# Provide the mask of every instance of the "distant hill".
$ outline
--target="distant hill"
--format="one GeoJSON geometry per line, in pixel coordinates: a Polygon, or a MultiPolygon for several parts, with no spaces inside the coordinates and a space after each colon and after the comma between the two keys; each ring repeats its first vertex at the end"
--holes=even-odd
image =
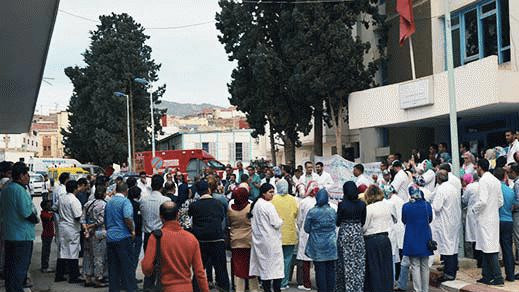
{"type": "Polygon", "coordinates": [[[157,108],[162,109],[167,109],[167,115],[181,116],[182,117],[196,114],[201,112],[205,109],[222,109],[222,107],[210,104],[204,103],[200,104],[182,103],[161,100],[161,104],[157,105],[157,108]]]}

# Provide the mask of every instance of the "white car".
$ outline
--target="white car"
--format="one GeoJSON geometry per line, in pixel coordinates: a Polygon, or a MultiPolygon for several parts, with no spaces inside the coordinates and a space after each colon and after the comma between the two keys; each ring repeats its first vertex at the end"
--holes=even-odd
{"type": "Polygon", "coordinates": [[[31,171],[30,176],[30,181],[29,186],[31,194],[31,196],[41,196],[44,190],[45,186],[44,179],[43,175],[36,173],[32,173],[31,171]]]}

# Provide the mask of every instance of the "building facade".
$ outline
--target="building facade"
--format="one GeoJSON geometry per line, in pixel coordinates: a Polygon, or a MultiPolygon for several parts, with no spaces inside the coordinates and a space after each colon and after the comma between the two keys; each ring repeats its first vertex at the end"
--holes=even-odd
{"type": "Polygon", "coordinates": [[[261,158],[265,158],[265,154],[260,145],[260,139],[256,139],[251,136],[253,130],[249,129],[236,129],[234,130],[199,132],[179,132],[159,140],[157,149],[162,150],[198,149],[202,149],[214,156],[219,161],[224,164],[228,164],[235,165],[236,161],[241,161],[245,164],[249,163],[253,160],[261,158]]]}
{"type": "Polygon", "coordinates": [[[63,111],[55,113],[51,113],[50,115],[35,115],[33,119],[32,129],[38,133],[39,138],[38,157],[47,158],[65,158],[65,156],[63,141],[63,136],[60,131],[67,128],[69,124],[68,113],[69,112],[63,111]]]}
{"type": "MultiPolygon", "coordinates": [[[[359,130],[359,141],[360,161],[375,161],[390,153],[401,152],[406,159],[413,149],[426,149],[430,143],[450,142],[448,82],[446,68],[446,49],[445,40],[444,1],[414,0],[414,10],[417,29],[413,37],[414,54],[417,79],[412,81],[408,42],[401,48],[398,43],[399,19],[395,12],[394,1],[385,1],[389,31],[387,52],[388,60],[379,77],[379,81],[383,86],[350,94],[348,107],[350,129],[359,130]]],[[[519,128],[519,62],[516,44],[519,37],[519,1],[505,0],[455,0],[450,3],[454,57],[459,141],[469,143],[473,152],[477,153],[485,148],[504,145],[504,130],[519,128]]]]}

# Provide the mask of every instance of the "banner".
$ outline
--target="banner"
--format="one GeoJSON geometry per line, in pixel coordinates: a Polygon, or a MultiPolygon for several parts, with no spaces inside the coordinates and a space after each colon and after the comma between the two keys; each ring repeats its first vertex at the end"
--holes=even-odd
{"type": "MultiPolygon", "coordinates": [[[[353,173],[353,168],[357,163],[345,159],[339,155],[334,155],[330,157],[315,156],[315,162],[322,162],[324,167],[324,171],[328,172],[331,176],[334,183],[332,187],[327,190],[331,198],[335,200],[341,200],[343,196],[342,186],[345,182],[350,181],[357,181],[353,173]]],[[[371,163],[361,163],[364,167],[364,175],[371,179],[375,175],[381,178],[382,174],[380,168],[380,162],[375,162],[371,163]]]]}

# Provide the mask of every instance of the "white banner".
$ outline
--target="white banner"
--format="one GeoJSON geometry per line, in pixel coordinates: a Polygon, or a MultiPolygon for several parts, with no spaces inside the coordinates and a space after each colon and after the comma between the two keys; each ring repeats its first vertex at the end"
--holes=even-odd
{"type": "MultiPolygon", "coordinates": [[[[334,182],[333,186],[327,190],[331,198],[335,200],[341,200],[343,196],[343,192],[342,188],[344,183],[348,181],[357,181],[353,174],[353,168],[357,163],[345,159],[339,155],[334,155],[330,157],[315,156],[315,162],[322,162],[324,166],[324,171],[328,172],[331,176],[334,182]]],[[[364,167],[364,173],[367,177],[371,179],[373,175],[382,176],[380,169],[380,162],[375,162],[371,163],[361,163],[364,167]]]]}

